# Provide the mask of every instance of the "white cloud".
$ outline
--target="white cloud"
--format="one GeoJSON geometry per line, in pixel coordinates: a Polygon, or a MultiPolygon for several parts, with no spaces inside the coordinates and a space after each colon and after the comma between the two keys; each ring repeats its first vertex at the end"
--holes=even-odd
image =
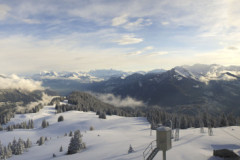
{"type": "Polygon", "coordinates": [[[166,51],[165,51],[161,51],[157,52],[149,53],[145,56],[157,56],[166,55],[170,53],[166,51]]]}
{"type": "Polygon", "coordinates": [[[127,23],[123,25],[123,28],[130,30],[134,30],[142,28],[142,27],[151,25],[152,23],[150,19],[146,19],[146,20],[142,18],[138,18],[136,21],[130,22],[127,23]]]}
{"type": "Polygon", "coordinates": [[[22,19],[23,22],[29,24],[40,24],[41,22],[37,20],[33,19],[22,19]]]}
{"type": "Polygon", "coordinates": [[[8,77],[4,77],[0,76],[0,89],[17,89],[31,91],[37,90],[41,90],[45,89],[41,86],[41,82],[35,81],[28,79],[21,78],[16,75],[12,74],[14,75],[12,75],[8,77]]]}
{"type": "Polygon", "coordinates": [[[154,49],[154,47],[152,46],[148,46],[146,47],[141,50],[140,50],[133,52],[128,53],[127,55],[139,55],[147,51],[154,49]]]}
{"type": "Polygon", "coordinates": [[[0,20],[4,20],[8,14],[8,13],[11,9],[9,6],[0,4],[0,20]]]}
{"type": "Polygon", "coordinates": [[[152,46],[148,46],[144,48],[143,47],[143,51],[146,51],[154,49],[154,47],[152,46]]]}
{"type": "Polygon", "coordinates": [[[122,15],[118,17],[113,18],[112,21],[112,26],[120,26],[128,30],[136,30],[141,28],[145,26],[148,26],[152,24],[152,21],[150,19],[138,18],[135,20],[131,19],[127,14],[123,14],[125,15],[122,15]]]}
{"type": "Polygon", "coordinates": [[[106,103],[111,104],[117,107],[135,107],[144,106],[144,103],[141,101],[136,100],[128,96],[129,97],[123,98],[120,96],[115,96],[112,94],[106,94],[94,93],[90,93],[93,94],[95,96],[100,100],[106,103]]]}
{"type": "Polygon", "coordinates": [[[121,38],[121,39],[113,41],[115,42],[119,44],[119,45],[123,45],[134,44],[142,42],[144,40],[141,38],[136,38],[135,35],[131,34],[132,35],[123,35],[121,38]]]}
{"type": "Polygon", "coordinates": [[[113,18],[112,21],[112,26],[118,26],[126,23],[127,22],[128,22],[127,18],[129,17],[125,14],[124,15],[117,17],[113,18]]]}
{"type": "Polygon", "coordinates": [[[169,23],[170,22],[164,21],[160,23],[165,26],[169,25],[169,23]]]}

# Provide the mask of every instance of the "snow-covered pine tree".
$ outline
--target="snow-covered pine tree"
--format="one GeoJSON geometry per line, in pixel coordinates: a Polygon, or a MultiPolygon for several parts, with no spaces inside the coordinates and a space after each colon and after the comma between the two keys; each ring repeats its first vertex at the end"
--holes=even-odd
{"type": "Polygon", "coordinates": [[[11,146],[12,154],[14,154],[15,155],[17,151],[17,142],[15,138],[14,139],[11,146]]]}
{"type": "Polygon", "coordinates": [[[133,147],[132,149],[131,143],[128,150],[128,153],[130,153],[134,152],[133,147]]]}
{"type": "Polygon", "coordinates": [[[43,135],[41,138],[40,136],[39,142],[39,146],[44,144],[45,142],[45,137],[43,135]]]}
{"type": "Polygon", "coordinates": [[[30,126],[30,128],[33,129],[34,127],[34,123],[32,119],[31,119],[30,123],[31,121],[30,126]]]}
{"type": "Polygon", "coordinates": [[[199,123],[200,129],[200,133],[204,133],[204,124],[202,120],[200,120],[199,123]]]}
{"type": "Polygon", "coordinates": [[[213,136],[213,131],[211,126],[209,127],[208,128],[208,134],[209,136],[213,136]]]}
{"type": "Polygon", "coordinates": [[[16,145],[15,149],[15,153],[13,154],[18,155],[22,154],[25,148],[24,146],[24,142],[20,137],[16,145]]]}
{"type": "Polygon", "coordinates": [[[69,136],[70,137],[74,136],[73,135],[72,131],[70,131],[69,136]]]}
{"type": "Polygon", "coordinates": [[[59,150],[61,153],[63,151],[63,147],[61,146],[59,150]]]}
{"type": "Polygon", "coordinates": [[[27,128],[29,129],[33,129],[34,127],[33,120],[32,119],[28,121],[27,128]]]}
{"type": "Polygon", "coordinates": [[[74,154],[78,152],[82,149],[86,148],[85,144],[82,142],[82,136],[80,132],[80,130],[78,130],[74,132],[74,135],[71,139],[68,149],[68,154],[74,154]]]}
{"type": "Polygon", "coordinates": [[[101,114],[100,112],[99,118],[102,119],[106,119],[106,114],[107,113],[103,112],[101,114]]]}
{"type": "Polygon", "coordinates": [[[177,141],[179,140],[179,128],[176,128],[175,131],[175,135],[174,140],[177,141]]]}
{"type": "Polygon", "coordinates": [[[1,140],[0,142],[0,159],[3,159],[5,156],[4,148],[2,144],[1,145],[1,140]]]}
{"type": "Polygon", "coordinates": [[[29,138],[28,138],[26,142],[25,143],[25,148],[30,148],[32,145],[32,143],[29,138]]]}
{"type": "Polygon", "coordinates": [[[42,122],[42,128],[46,128],[47,126],[47,121],[44,119],[42,122]]]}
{"type": "Polygon", "coordinates": [[[12,154],[11,148],[9,148],[5,146],[4,149],[5,155],[6,157],[4,158],[9,158],[13,155],[12,154]]]}

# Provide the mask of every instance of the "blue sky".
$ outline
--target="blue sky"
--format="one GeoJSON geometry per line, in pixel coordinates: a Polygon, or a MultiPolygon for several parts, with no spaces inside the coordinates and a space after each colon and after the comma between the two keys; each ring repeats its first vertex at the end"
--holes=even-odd
{"type": "Polygon", "coordinates": [[[240,2],[237,0],[204,0],[200,1],[190,0],[118,0],[114,1],[106,0],[80,0],[43,0],[39,1],[33,0],[0,0],[0,73],[14,73],[37,72],[42,70],[71,71],[88,71],[94,69],[107,69],[111,68],[128,71],[149,70],[159,68],[169,69],[175,66],[182,65],[191,65],[197,63],[209,64],[236,65],[240,65],[240,54],[239,50],[240,44],[240,2]]]}

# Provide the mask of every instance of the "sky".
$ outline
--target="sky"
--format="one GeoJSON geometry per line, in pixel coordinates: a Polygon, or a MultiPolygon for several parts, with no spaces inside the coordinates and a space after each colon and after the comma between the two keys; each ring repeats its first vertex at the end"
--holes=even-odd
{"type": "Polygon", "coordinates": [[[87,71],[97,69],[116,69],[126,71],[144,71],[161,68],[166,69],[181,65],[191,65],[197,63],[205,64],[240,65],[240,0],[203,0],[199,1],[193,0],[107,0],[7,0],[0,0],[0,73],[6,74],[19,73],[28,73],[39,72],[44,70],[65,71],[87,71]]]}

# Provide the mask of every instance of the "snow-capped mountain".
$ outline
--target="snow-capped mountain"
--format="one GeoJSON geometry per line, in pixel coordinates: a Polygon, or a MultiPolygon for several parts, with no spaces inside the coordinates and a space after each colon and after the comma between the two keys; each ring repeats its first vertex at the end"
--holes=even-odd
{"type": "Polygon", "coordinates": [[[195,80],[207,83],[212,80],[225,80],[223,81],[238,80],[236,79],[240,78],[240,67],[236,66],[232,66],[226,67],[219,65],[214,64],[212,65],[194,64],[196,65],[190,66],[186,66],[175,67],[174,69],[177,74],[186,78],[190,78],[195,80]]]}
{"type": "Polygon", "coordinates": [[[92,70],[88,72],[80,72],[82,71],[76,72],[72,72],[64,71],[60,72],[52,71],[42,71],[38,74],[30,75],[25,76],[36,80],[47,80],[45,79],[52,80],[57,80],[55,79],[62,80],[77,80],[81,82],[82,83],[89,83],[103,81],[109,80],[111,78],[116,78],[120,77],[123,79],[132,74],[137,73],[142,74],[142,75],[150,73],[154,74],[166,72],[162,69],[157,69],[147,72],[143,71],[131,72],[126,72],[118,70],[108,69],[105,69],[101,70],[92,70]]]}
{"type": "Polygon", "coordinates": [[[61,72],[47,71],[43,71],[38,74],[34,74],[34,75],[28,77],[38,80],[42,80],[46,79],[53,80],[57,79],[74,80],[78,80],[84,83],[96,82],[104,80],[104,79],[96,77],[84,72],[61,72]]]}
{"type": "Polygon", "coordinates": [[[125,72],[116,70],[109,69],[111,70],[92,70],[88,72],[69,72],[65,71],[61,72],[49,71],[42,71],[38,74],[36,74],[28,76],[29,78],[38,79],[36,80],[53,79],[58,79],[73,80],[77,80],[83,83],[87,83],[96,82],[107,80],[113,77],[125,77],[132,73],[129,72],[125,72]]]}

